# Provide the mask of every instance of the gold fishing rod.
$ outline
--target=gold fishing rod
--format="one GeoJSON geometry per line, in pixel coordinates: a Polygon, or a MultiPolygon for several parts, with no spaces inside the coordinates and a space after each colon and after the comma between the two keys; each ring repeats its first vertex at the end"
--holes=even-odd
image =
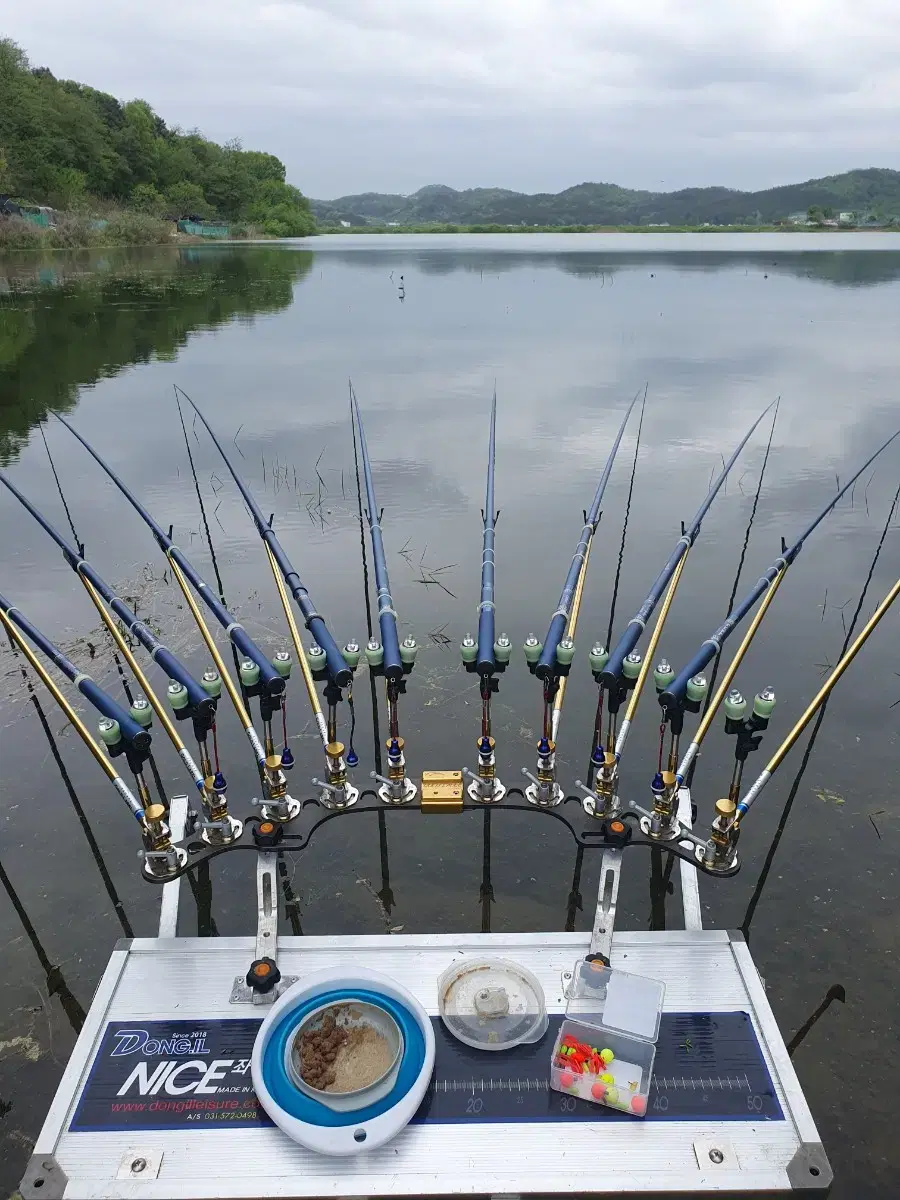
{"type": "Polygon", "coordinates": [[[800,718],[772,757],[764,770],[739,803],[734,814],[733,827],[736,830],[745,814],[757,798],[775,771],[792,748],[807,725],[848,668],[900,593],[900,578],[893,585],[848,649],[835,666],[831,674],[813,698],[800,718]]]}
{"type": "Polygon", "coordinates": [[[165,550],[166,557],[217,669],[237,715],[254,751],[261,771],[267,766],[266,754],[257,734],[241,697],[229,673],[219,650],[179,565],[169,550],[165,550]]]}
{"type": "MultiPolygon", "coordinates": [[[[135,797],[68,700],[4,611],[0,606],[0,621],[12,641],[23,654],[113,785],[143,829],[148,828],[144,808],[135,797]]],[[[154,809],[163,806],[150,805],[154,809]]]]}
{"type": "Polygon", "coordinates": [[[265,543],[267,556],[280,597],[286,621],[288,625],[295,651],[301,670],[310,704],[323,744],[327,745],[329,740],[327,727],[308,660],[280,570],[270,547],[265,543]]]}
{"type": "Polygon", "coordinates": [[[253,749],[265,784],[284,793],[283,781],[275,778],[281,767],[276,755],[267,756],[241,699],[227,671],[187,584],[188,580],[224,629],[238,652],[253,663],[260,685],[271,703],[276,704],[285,687],[284,679],[240,624],[215,595],[187,558],[153,517],[106,461],[64,417],[56,413],[57,417],[84,446],[150,528],[157,543],[164,553],[212,657],[253,749]]]}
{"type": "Polygon", "coordinates": [[[681,715],[683,702],[692,681],[721,652],[725,641],[748,614],[759,599],[763,599],[740,646],[700,724],[696,733],[676,772],[678,785],[683,783],[714,717],[725,698],[735,675],[786,573],[802,550],[806,541],[868,468],[900,435],[898,429],[878,448],[827,502],[790,547],[782,540],[781,554],[759,579],[746,597],[734,607],[725,620],[704,643],[678,675],[672,678],[658,698],[669,720],[681,715]]]}
{"type": "Polygon", "coordinates": [[[691,548],[689,545],[684,554],[679,561],[671,580],[652,634],[645,653],[644,659],[617,738],[614,751],[616,762],[620,760],[641,696],[672,603],[691,548]]]}
{"type": "MultiPolygon", "coordinates": [[[[572,606],[564,637],[573,643],[580,610],[593,538],[591,538],[586,548],[573,599],[572,606]]],[[[551,738],[555,741],[557,737],[567,682],[567,676],[563,675],[559,680],[556,694],[553,705],[551,721],[551,738]]]]}
{"type": "Polygon", "coordinates": [[[157,716],[162,726],[188,771],[201,794],[204,792],[204,776],[187,749],[165,707],[159,699],[119,629],[90,580],[82,573],[78,572],[79,577],[107,629],[129,666],[143,692],[157,716]]]}
{"type": "Polygon", "coordinates": [[[303,678],[309,701],[325,753],[326,780],[313,779],[314,784],[322,788],[321,801],[328,808],[346,808],[357,801],[359,791],[349,782],[343,744],[332,736],[332,730],[324,716],[312,673],[279,565],[268,542],[264,541],[265,548],[303,678]]]}
{"type": "MultiPolygon", "coordinates": [[[[606,750],[599,761],[592,760],[592,771],[588,778],[594,785],[590,788],[576,778],[575,784],[585,795],[581,805],[589,816],[600,819],[610,814],[617,806],[616,794],[618,775],[618,765],[667,618],[691,548],[689,545],[678,563],[671,578],[632,693],[621,728],[615,742],[615,750],[611,749],[614,730],[615,713],[610,714],[609,738],[606,750]]],[[[623,677],[625,664],[629,661],[627,657],[623,663],[623,677]]]]}
{"type": "MultiPolygon", "coordinates": [[[[546,718],[546,699],[544,711],[544,729],[549,731],[549,739],[545,731],[538,743],[537,777],[523,767],[522,774],[531,781],[524,791],[526,799],[537,807],[554,807],[563,801],[563,790],[556,779],[556,762],[555,747],[566,689],[567,675],[561,675],[557,681],[557,688],[552,705],[549,724],[546,718]]],[[[574,635],[581,606],[593,536],[584,547],[583,557],[572,594],[571,606],[563,634],[558,643],[558,649],[570,662],[574,647],[574,635]]],[[[546,690],[549,684],[549,679],[544,685],[546,690]]]]}

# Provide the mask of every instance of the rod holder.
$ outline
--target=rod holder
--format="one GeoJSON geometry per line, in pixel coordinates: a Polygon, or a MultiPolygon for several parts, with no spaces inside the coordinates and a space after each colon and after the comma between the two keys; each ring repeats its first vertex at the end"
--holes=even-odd
{"type": "Polygon", "coordinates": [[[651,785],[653,805],[649,818],[641,820],[642,831],[651,838],[658,841],[672,841],[680,835],[682,828],[677,816],[678,804],[678,781],[676,773],[670,769],[655,775],[651,785]]]}
{"type": "Polygon", "coordinates": [[[588,787],[581,781],[576,780],[576,785],[584,794],[582,807],[586,815],[598,819],[606,819],[616,814],[620,808],[618,793],[618,762],[613,751],[602,752],[602,761],[592,764],[594,768],[593,789],[588,787]]]}
{"type": "Polygon", "coordinates": [[[334,741],[327,744],[325,749],[326,780],[312,779],[313,784],[320,788],[319,802],[323,807],[333,810],[347,809],[356,804],[359,798],[359,790],[349,781],[344,753],[345,748],[342,742],[334,741]]]}
{"type": "Polygon", "coordinates": [[[172,844],[170,829],[165,820],[165,807],[161,804],[152,804],[144,811],[144,848],[140,853],[143,860],[143,873],[151,878],[158,879],[173,876],[186,864],[187,856],[186,851],[172,844]]]}
{"type": "Polygon", "coordinates": [[[556,767],[555,742],[543,737],[538,741],[537,776],[532,775],[526,768],[522,768],[522,774],[531,781],[525,789],[525,797],[528,802],[538,808],[555,808],[564,800],[564,792],[556,780],[556,767]]]}
{"type": "Polygon", "coordinates": [[[386,805],[399,806],[409,804],[415,799],[418,790],[415,784],[406,775],[404,749],[405,742],[402,737],[387,739],[386,744],[388,759],[388,777],[382,776],[373,771],[369,775],[383,785],[378,790],[379,797],[386,805]]]}
{"type": "Polygon", "coordinates": [[[733,800],[725,798],[716,802],[716,814],[711,825],[710,836],[704,848],[697,851],[706,869],[711,872],[733,873],[738,864],[737,845],[739,834],[739,827],[735,822],[736,805],[733,800]]]}
{"type": "MultiPolygon", "coordinates": [[[[205,775],[202,797],[203,817],[200,823],[200,836],[206,844],[218,846],[229,844],[241,836],[243,829],[243,823],[229,815],[227,803],[227,786],[225,778],[221,772],[205,775]]],[[[204,766],[211,770],[207,755],[203,757],[204,766]]]]}
{"type": "Polygon", "coordinates": [[[294,819],[300,814],[302,806],[300,802],[289,796],[287,790],[287,779],[281,768],[281,757],[277,753],[266,757],[262,773],[262,783],[265,798],[261,801],[255,799],[251,802],[259,807],[262,819],[282,823],[286,823],[294,819]]]}
{"type": "Polygon", "coordinates": [[[609,818],[617,815],[620,808],[618,789],[618,766],[615,755],[608,751],[605,758],[611,758],[612,764],[603,763],[596,774],[595,787],[589,787],[579,779],[574,780],[578,791],[585,793],[581,804],[582,808],[587,815],[597,821],[605,821],[609,818]]]}
{"type": "Polygon", "coordinates": [[[469,798],[475,803],[485,805],[497,804],[505,797],[507,789],[496,776],[495,740],[487,734],[477,739],[478,755],[478,774],[465,767],[462,772],[472,781],[466,789],[469,798]]]}

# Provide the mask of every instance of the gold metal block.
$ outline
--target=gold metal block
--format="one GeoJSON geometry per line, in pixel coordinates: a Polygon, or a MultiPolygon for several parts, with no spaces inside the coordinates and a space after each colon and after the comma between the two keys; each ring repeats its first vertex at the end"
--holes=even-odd
{"type": "Polygon", "coordinates": [[[464,794],[462,772],[458,771],[424,771],[422,777],[421,808],[423,813],[462,813],[464,794]]]}
{"type": "Polygon", "coordinates": [[[676,773],[672,771],[662,771],[662,777],[663,783],[666,788],[671,788],[675,786],[676,782],[676,773]]]}

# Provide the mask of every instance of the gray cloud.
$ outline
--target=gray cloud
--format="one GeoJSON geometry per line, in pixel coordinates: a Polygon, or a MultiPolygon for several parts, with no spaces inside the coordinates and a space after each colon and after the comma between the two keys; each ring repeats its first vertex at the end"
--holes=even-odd
{"type": "Polygon", "coordinates": [[[37,9],[21,6],[6,14],[5,31],[24,46],[35,62],[123,97],[144,96],[169,122],[272,151],[285,160],[291,180],[320,198],[366,189],[409,191],[430,181],[554,191],[589,177],[655,189],[715,183],[757,188],[863,165],[897,165],[895,112],[900,101],[900,10],[894,0],[758,0],[754,5],[725,5],[719,0],[535,0],[196,0],[192,3],[117,4],[110,0],[47,0],[37,9]]]}

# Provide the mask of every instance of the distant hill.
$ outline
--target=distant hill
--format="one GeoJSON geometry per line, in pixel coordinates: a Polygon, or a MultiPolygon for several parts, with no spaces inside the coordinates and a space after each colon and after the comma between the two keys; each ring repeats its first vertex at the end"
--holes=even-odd
{"type": "Polygon", "coordinates": [[[850,211],[879,218],[900,217],[900,170],[869,168],[754,192],[744,192],[722,187],[690,188],[672,192],[655,192],[626,189],[613,184],[585,182],[558,193],[525,194],[501,188],[478,188],[459,191],[445,185],[429,185],[408,196],[376,193],[344,196],[330,201],[310,201],[320,225],[347,221],[354,226],[442,223],[460,224],[589,225],[679,225],[769,223],[816,206],[823,210],[850,211]]]}

